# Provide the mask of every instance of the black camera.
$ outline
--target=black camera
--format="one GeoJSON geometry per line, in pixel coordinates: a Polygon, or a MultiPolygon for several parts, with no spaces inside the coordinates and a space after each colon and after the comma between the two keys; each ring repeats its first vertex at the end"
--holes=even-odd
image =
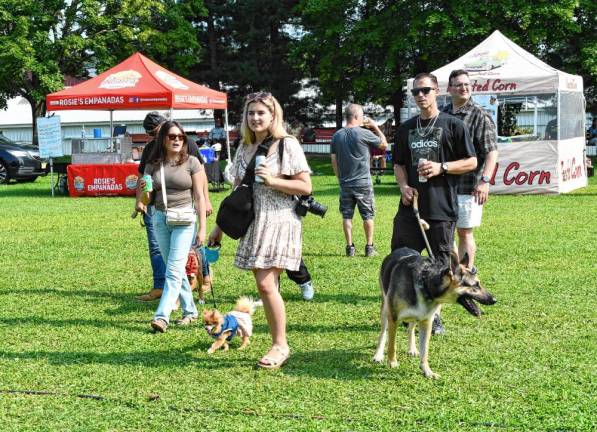
{"type": "Polygon", "coordinates": [[[326,206],[316,201],[312,195],[303,195],[295,197],[297,199],[297,203],[295,207],[295,212],[300,216],[304,217],[309,212],[315,215],[319,216],[323,218],[328,210],[326,206]]]}

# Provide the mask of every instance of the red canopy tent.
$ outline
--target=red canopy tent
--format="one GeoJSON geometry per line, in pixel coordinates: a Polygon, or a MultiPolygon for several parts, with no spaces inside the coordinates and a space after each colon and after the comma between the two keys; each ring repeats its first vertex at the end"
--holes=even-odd
{"type": "MultiPolygon", "coordinates": [[[[225,129],[228,130],[227,101],[226,93],[216,91],[192,82],[171,72],[139,53],[135,53],[119,64],[99,75],[78,85],[47,95],[46,100],[47,111],[72,110],[110,110],[110,128],[112,132],[112,111],[117,110],[160,109],[225,109],[225,129]]],[[[228,153],[230,153],[228,141],[228,153]]]]}

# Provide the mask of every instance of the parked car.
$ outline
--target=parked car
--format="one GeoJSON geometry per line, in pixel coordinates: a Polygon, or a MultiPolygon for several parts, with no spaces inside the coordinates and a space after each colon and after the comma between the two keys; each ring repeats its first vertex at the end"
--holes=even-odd
{"type": "Polygon", "coordinates": [[[31,145],[20,145],[0,134],[0,184],[8,183],[10,180],[23,181],[33,181],[39,176],[47,175],[46,162],[41,159],[38,147],[31,145]]]}

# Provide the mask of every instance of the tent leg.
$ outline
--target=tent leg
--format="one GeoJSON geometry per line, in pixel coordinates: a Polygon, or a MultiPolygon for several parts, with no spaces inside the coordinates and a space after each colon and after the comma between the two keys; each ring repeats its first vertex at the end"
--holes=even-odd
{"type": "Polygon", "coordinates": [[[226,133],[226,144],[228,159],[228,163],[231,163],[232,159],[231,158],[230,143],[228,125],[228,111],[226,107],[225,112],[225,117],[224,126],[226,133]]]}
{"type": "Polygon", "coordinates": [[[110,141],[110,145],[111,149],[115,145],[113,137],[113,110],[109,110],[110,118],[110,129],[109,133],[110,141]]]}

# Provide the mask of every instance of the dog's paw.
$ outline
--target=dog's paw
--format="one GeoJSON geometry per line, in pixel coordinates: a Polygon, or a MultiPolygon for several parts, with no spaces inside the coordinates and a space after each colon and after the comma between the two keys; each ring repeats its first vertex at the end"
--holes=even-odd
{"type": "Polygon", "coordinates": [[[375,354],[375,356],[373,358],[373,362],[378,363],[383,363],[384,357],[383,353],[379,354],[375,354]]]}
{"type": "Polygon", "coordinates": [[[421,369],[425,377],[431,379],[437,379],[441,376],[435,373],[428,367],[426,367],[422,366],[421,369]]]}
{"type": "Polygon", "coordinates": [[[392,368],[397,368],[398,366],[398,361],[396,360],[392,360],[388,362],[389,367],[392,368]]]}
{"type": "Polygon", "coordinates": [[[215,351],[214,349],[210,348],[207,350],[208,355],[209,354],[213,354],[215,351]]]}
{"type": "Polygon", "coordinates": [[[415,350],[411,350],[407,351],[407,355],[413,357],[418,357],[419,355],[419,353],[417,349],[413,349],[415,350]]]}

